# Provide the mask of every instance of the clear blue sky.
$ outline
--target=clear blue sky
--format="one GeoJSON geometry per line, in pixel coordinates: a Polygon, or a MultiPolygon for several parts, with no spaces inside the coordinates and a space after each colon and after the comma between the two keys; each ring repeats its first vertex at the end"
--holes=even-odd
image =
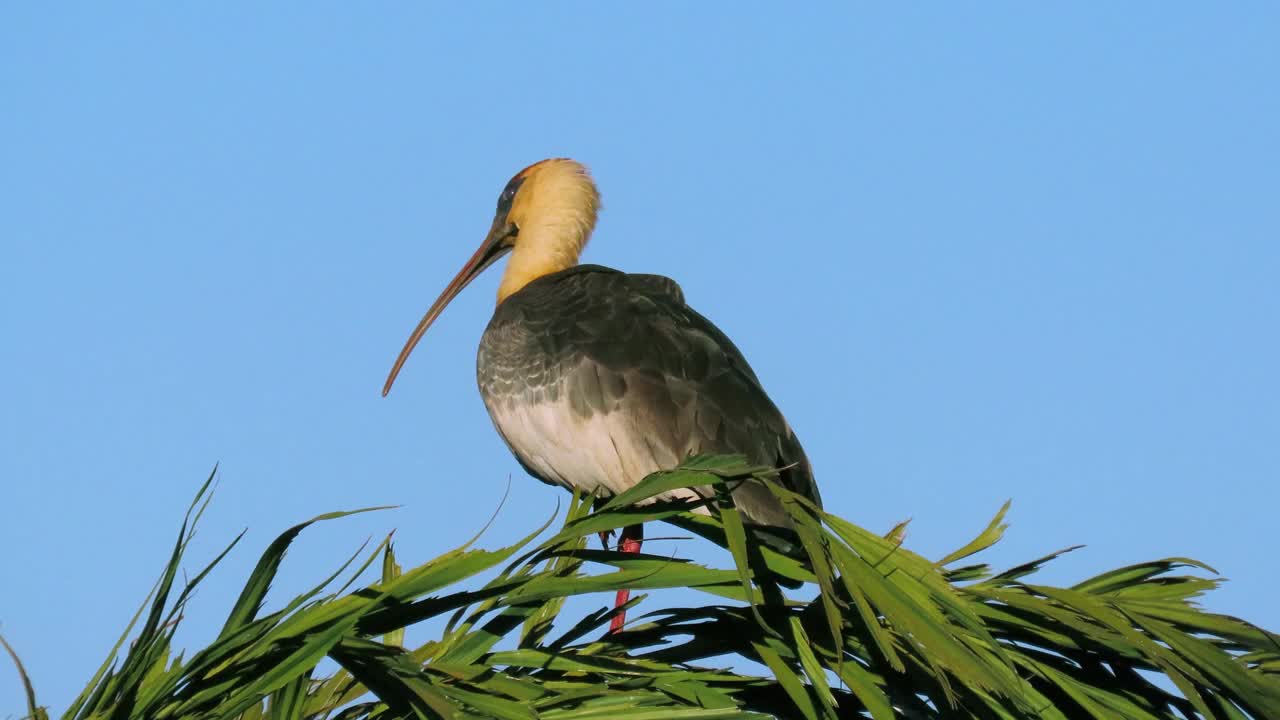
{"type": "MultiPolygon", "coordinates": [[[[511,499],[485,542],[497,544],[541,523],[561,495],[523,475],[493,431],[474,387],[474,347],[492,309],[498,272],[474,284],[437,323],[387,400],[377,392],[407,332],[487,230],[496,196],[511,173],[543,157],[569,155],[593,167],[606,204],[587,261],[678,278],[692,303],[736,340],[805,442],[830,509],[875,529],[912,516],[910,546],[936,558],[966,540],[1010,497],[1012,530],[993,558],[1007,564],[1081,541],[1090,547],[1060,562],[1049,576],[1063,582],[1125,563],[1179,554],[1207,560],[1232,580],[1208,605],[1280,628],[1274,532],[1280,472],[1280,10],[1272,3],[1149,3],[1052,9],[1016,3],[941,8],[755,7],[721,4],[476,4],[469,10],[325,3],[254,5],[7,4],[0,12],[0,553],[0,629],[23,655],[45,701],[60,711],[92,672],[160,569],[190,495],[217,461],[222,484],[193,553],[203,559],[244,526],[249,538],[196,601],[183,642],[206,642],[263,545],[288,524],[328,510],[397,502],[403,509],[333,524],[304,534],[277,584],[281,597],[326,573],[362,539],[394,527],[405,562],[421,562],[467,538],[490,516],[511,476],[511,499]]],[[[0,716],[22,712],[16,673],[0,661],[0,716]]]]}

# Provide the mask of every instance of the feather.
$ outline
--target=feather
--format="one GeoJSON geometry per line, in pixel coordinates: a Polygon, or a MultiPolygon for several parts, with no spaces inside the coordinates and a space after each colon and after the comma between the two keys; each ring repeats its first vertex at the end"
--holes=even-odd
{"type": "MultiPolygon", "coordinates": [[[[695,454],[743,454],[752,463],[780,467],[783,484],[821,504],[808,459],[795,435],[736,346],[717,327],[686,304],[680,287],[669,277],[625,273],[588,264],[562,270],[531,281],[500,303],[484,334],[477,357],[477,382],[496,428],[526,470],[542,481],[603,495],[620,493],[654,471],[668,469],[695,454]]],[[[747,483],[736,490],[734,499],[750,521],[769,525],[789,525],[786,514],[766,488],[747,483]]]]}

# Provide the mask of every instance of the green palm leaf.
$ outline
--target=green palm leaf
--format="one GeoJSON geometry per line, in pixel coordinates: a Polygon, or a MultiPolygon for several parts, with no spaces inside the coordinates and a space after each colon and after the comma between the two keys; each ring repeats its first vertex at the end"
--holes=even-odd
{"type": "MultiPolygon", "coordinates": [[[[951,568],[1001,540],[1007,503],[977,537],[935,563],[901,546],[901,529],[883,537],[824,511],[773,482],[770,469],[749,467],[739,458],[711,457],[656,475],[596,508],[575,496],[560,530],[546,535],[547,524],[512,545],[492,551],[464,545],[416,568],[400,568],[388,537],[359,563],[360,550],[328,578],[275,611],[263,606],[287,549],[310,523],[351,514],[329,513],[289,529],[266,548],[213,644],[185,658],[170,647],[183,607],[235,541],[175,594],[173,589],[192,531],[209,499],[209,481],[198,492],[154,590],[102,667],[62,717],[72,719],[373,720],[387,718],[507,718],[515,720],[801,718],[1254,718],[1280,718],[1280,637],[1237,618],[1206,612],[1195,604],[1219,583],[1211,568],[1188,558],[1171,558],[1116,569],[1063,589],[1030,580],[1058,552],[997,574],[981,562],[951,568]],[[680,558],[587,549],[587,539],[597,532],[660,519],[690,530],[725,549],[716,568],[680,558]],[[660,598],[637,596],[627,630],[608,636],[609,607],[567,618],[565,599],[625,588],[654,591],[680,587],[703,591],[712,602],[700,607],[664,607],[636,616],[660,598]],[[792,518],[792,529],[751,527],[733,507],[730,487],[744,481],[768,483],[792,518]],[[406,627],[432,618],[449,619],[442,634],[415,648],[404,647],[406,627]],[[682,486],[712,489],[698,506],[651,499],[682,486]],[[325,589],[354,565],[350,581],[334,592],[325,589]],[[341,668],[325,677],[317,672],[326,657],[341,668]],[[359,580],[375,562],[380,570],[371,582],[359,580]]],[[[45,717],[23,672],[30,716],[45,717]]]]}

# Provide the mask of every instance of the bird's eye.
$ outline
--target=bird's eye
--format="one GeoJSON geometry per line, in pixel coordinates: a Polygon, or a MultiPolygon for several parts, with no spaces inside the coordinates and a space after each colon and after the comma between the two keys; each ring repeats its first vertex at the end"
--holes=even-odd
{"type": "Polygon", "coordinates": [[[498,200],[498,207],[501,208],[509,207],[513,201],[515,195],[523,182],[524,178],[513,178],[504,189],[498,200]]]}

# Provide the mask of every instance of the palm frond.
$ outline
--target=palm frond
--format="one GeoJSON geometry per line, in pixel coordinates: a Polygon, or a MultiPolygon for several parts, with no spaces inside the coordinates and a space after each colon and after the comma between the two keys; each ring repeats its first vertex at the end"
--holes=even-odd
{"type": "MultiPolygon", "coordinates": [[[[773,472],[732,457],[702,457],[655,476],[597,508],[575,496],[560,529],[547,536],[549,522],[510,546],[488,551],[464,545],[416,568],[401,569],[389,537],[370,551],[357,553],[324,581],[275,611],[262,606],[285,551],[309,524],[350,514],[332,513],[292,527],[267,547],[213,644],[185,658],[171,649],[172,638],[193,590],[236,542],[178,590],[176,580],[193,528],[209,498],[209,482],[198,493],[156,587],[100,670],[63,716],[69,720],[130,719],[355,720],[393,718],[496,718],[526,720],[785,718],[1280,718],[1280,637],[1239,619],[1200,610],[1196,602],[1219,583],[1211,567],[1176,557],[1117,569],[1065,588],[1035,583],[1034,575],[1059,552],[1001,572],[968,560],[1000,540],[1007,504],[978,536],[935,563],[903,547],[900,528],[884,537],[856,526],[772,482],[773,472]],[[671,522],[725,548],[723,567],[710,567],[682,558],[587,549],[586,540],[598,532],[656,520],[671,522]],[[695,588],[709,597],[700,607],[664,607],[636,619],[621,634],[606,635],[611,609],[566,618],[566,598],[625,589],[695,588]],[[748,526],[733,507],[729,489],[741,482],[765,482],[788,510],[793,529],[748,526]],[[404,647],[406,627],[435,618],[449,620],[440,636],[415,648],[404,647]],[[650,499],[678,487],[713,488],[701,508],[650,499]],[[381,569],[376,582],[348,591],[374,562],[381,569]],[[317,666],[325,657],[337,662],[339,671],[318,677],[317,666]],[[325,590],[346,572],[352,578],[335,592],[325,590]]],[[[41,717],[32,693],[28,713],[41,717]]]]}

